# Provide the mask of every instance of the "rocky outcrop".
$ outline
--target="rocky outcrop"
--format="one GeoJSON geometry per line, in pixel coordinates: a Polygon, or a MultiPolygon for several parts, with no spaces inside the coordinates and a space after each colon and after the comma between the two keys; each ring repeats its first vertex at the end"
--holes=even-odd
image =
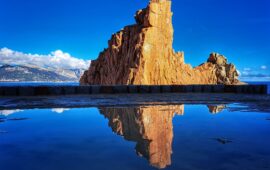
{"type": "Polygon", "coordinates": [[[97,60],[91,62],[89,70],[85,72],[80,81],[82,85],[88,84],[95,85],[112,85],[121,84],[148,85],[199,84],[239,84],[238,75],[235,66],[227,63],[227,59],[223,56],[213,52],[206,63],[194,68],[184,63],[184,52],[174,52],[172,47],[173,41],[173,29],[172,22],[171,1],[167,0],[151,0],[148,6],[144,9],[137,11],[135,16],[136,24],[124,27],[123,29],[117,33],[112,35],[111,39],[108,44],[108,48],[101,52],[97,60]]]}
{"type": "Polygon", "coordinates": [[[217,53],[211,53],[209,57],[207,62],[210,63],[211,63],[215,66],[213,70],[215,70],[215,72],[217,79],[217,84],[228,84],[226,85],[235,84],[239,84],[238,77],[239,75],[236,69],[235,65],[231,64],[228,64],[226,57],[217,53]]]}
{"type": "Polygon", "coordinates": [[[226,105],[210,105],[206,106],[208,107],[210,113],[215,114],[217,114],[223,111],[226,107],[226,105]]]}
{"type": "Polygon", "coordinates": [[[140,156],[142,156],[149,160],[149,163],[153,166],[159,168],[164,168],[171,164],[172,145],[173,135],[173,127],[172,120],[175,114],[183,115],[184,111],[184,105],[180,105],[176,106],[158,106],[127,108],[100,108],[100,112],[109,120],[109,125],[116,134],[123,136],[127,140],[136,142],[136,153],[140,156]]]}

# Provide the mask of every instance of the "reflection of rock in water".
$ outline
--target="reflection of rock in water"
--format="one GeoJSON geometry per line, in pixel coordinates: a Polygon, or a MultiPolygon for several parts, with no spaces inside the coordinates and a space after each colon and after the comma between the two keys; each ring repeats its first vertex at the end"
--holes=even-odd
{"type": "Polygon", "coordinates": [[[223,111],[226,107],[226,105],[209,105],[207,106],[208,108],[210,113],[216,114],[223,111]]]}
{"type": "Polygon", "coordinates": [[[136,146],[136,150],[137,154],[144,157],[148,159],[151,165],[160,168],[164,168],[171,164],[172,145],[173,133],[173,129],[172,120],[175,114],[184,114],[184,105],[180,105],[178,106],[154,106],[148,107],[126,108],[100,108],[100,112],[107,118],[109,119],[109,126],[119,135],[123,136],[126,140],[133,141],[137,142],[136,146]]]}

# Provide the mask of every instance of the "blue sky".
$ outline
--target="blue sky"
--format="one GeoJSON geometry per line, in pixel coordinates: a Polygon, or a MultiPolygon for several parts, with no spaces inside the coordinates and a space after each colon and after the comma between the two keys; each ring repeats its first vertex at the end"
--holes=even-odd
{"type": "MultiPolygon", "coordinates": [[[[126,25],[135,23],[133,18],[135,11],[146,6],[149,0],[104,0],[100,1],[84,0],[0,0],[0,48],[6,47],[13,50],[28,53],[47,54],[59,49],[72,55],[73,56],[87,60],[97,58],[98,54],[107,46],[107,42],[112,33],[116,32],[126,25]]],[[[174,42],[174,50],[185,52],[186,62],[195,66],[201,63],[205,62],[210,52],[214,51],[223,54],[228,58],[230,62],[234,63],[242,73],[262,77],[270,77],[270,1],[268,0],[173,0],[173,5],[172,9],[174,14],[173,21],[175,31],[174,42]]]]}

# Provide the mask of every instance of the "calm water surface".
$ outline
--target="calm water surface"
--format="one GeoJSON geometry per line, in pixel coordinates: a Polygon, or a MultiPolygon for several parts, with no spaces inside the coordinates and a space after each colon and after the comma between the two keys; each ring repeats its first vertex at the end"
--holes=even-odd
{"type": "Polygon", "coordinates": [[[270,113],[262,113],[233,111],[229,108],[240,106],[230,104],[228,109],[225,105],[208,106],[202,105],[159,105],[155,106],[112,108],[105,107],[99,108],[53,109],[15,110],[0,110],[0,170],[69,170],[122,169],[126,170],[133,169],[161,169],[202,170],[230,170],[234,169],[253,170],[270,170],[270,113]]]}

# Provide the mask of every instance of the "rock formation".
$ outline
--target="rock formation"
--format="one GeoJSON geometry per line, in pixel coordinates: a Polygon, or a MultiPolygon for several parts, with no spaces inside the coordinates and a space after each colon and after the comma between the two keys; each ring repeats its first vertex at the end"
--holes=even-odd
{"type": "Polygon", "coordinates": [[[100,108],[100,112],[107,118],[109,119],[109,125],[116,134],[123,136],[127,141],[136,141],[136,151],[139,156],[142,156],[149,160],[150,164],[155,167],[160,168],[164,168],[169,165],[171,165],[172,143],[173,137],[173,127],[172,120],[175,114],[180,114],[181,116],[184,112],[184,105],[178,105],[176,106],[156,106],[128,108],[100,108]]]}
{"type": "Polygon", "coordinates": [[[137,11],[135,16],[136,24],[124,27],[123,29],[117,33],[112,35],[111,39],[108,44],[108,48],[101,52],[97,60],[93,61],[88,71],[86,71],[81,78],[80,84],[103,85],[113,85],[120,84],[125,85],[129,84],[140,85],[171,85],[176,84],[180,85],[185,84],[239,84],[237,70],[233,64],[228,64],[225,57],[216,53],[212,53],[206,63],[194,68],[184,63],[184,52],[174,52],[172,47],[173,41],[173,29],[172,22],[171,1],[167,0],[151,0],[148,6],[144,9],[137,11]]]}
{"type": "Polygon", "coordinates": [[[223,111],[226,107],[226,105],[210,105],[206,106],[208,107],[210,113],[215,114],[217,114],[223,111]]]}

